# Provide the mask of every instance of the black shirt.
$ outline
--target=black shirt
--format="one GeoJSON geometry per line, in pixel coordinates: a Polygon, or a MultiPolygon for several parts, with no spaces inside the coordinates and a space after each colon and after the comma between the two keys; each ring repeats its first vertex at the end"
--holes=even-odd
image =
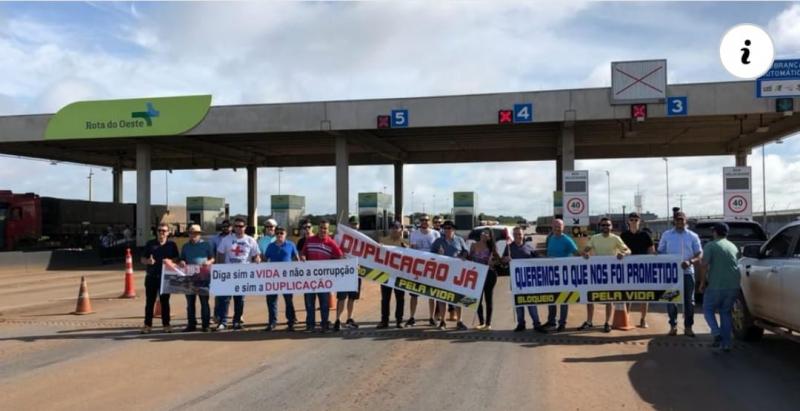
{"type": "Polygon", "coordinates": [[[632,255],[640,255],[647,254],[650,247],[654,245],[653,241],[649,234],[641,230],[634,233],[629,230],[627,230],[621,233],[621,237],[623,241],[631,251],[632,255]]]}
{"type": "Polygon", "coordinates": [[[144,249],[143,256],[145,258],[153,257],[155,260],[155,265],[147,265],[146,272],[148,276],[157,276],[160,278],[162,274],[162,264],[164,259],[172,259],[178,261],[180,254],[177,245],[172,241],[168,240],[162,245],[155,239],[147,242],[144,249]]]}

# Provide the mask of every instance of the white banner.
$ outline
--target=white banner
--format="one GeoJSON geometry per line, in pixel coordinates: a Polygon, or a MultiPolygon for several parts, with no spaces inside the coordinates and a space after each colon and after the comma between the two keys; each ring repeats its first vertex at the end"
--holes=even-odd
{"type": "Polygon", "coordinates": [[[656,303],[682,303],[683,283],[683,270],[680,266],[681,260],[680,256],[666,255],[625,256],[621,261],[612,256],[594,256],[587,259],[581,257],[516,259],[510,262],[510,279],[515,306],[545,304],[645,302],[656,303]]]}
{"type": "Polygon", "coordinates": [[[358,260],[354,258],[341,260],[326,260],[299,262],[276,262],[252,264],[212,264],[210,276],[211,280],[210,285],[211,293],[224,296],[241,295],[269,295],[358,291],[358,260]]]}
{"type": "Polygon", "coordinates": [[[210,265],[186,265],[182,267],[168,260],[164,260],[162,267],[162,274],[160,294],[186,294],[209,295],[209,283],[210,265]]]}
{"type": "Polygon", "coordinates": [[[363,278],[391,287],[452,304],[473,308],[477,307],[481,295],[489,266],[473,262],[408,248],[381,245],[369,237],[344,225],[338,225],[336,231],[336,240],[345,254],[359,259],[359,275],[363,278]]]}

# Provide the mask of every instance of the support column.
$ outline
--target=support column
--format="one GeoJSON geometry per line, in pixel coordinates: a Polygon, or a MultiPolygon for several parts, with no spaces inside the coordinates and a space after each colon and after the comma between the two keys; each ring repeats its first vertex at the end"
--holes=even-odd
{"type": "Polygon", "coordinates": [[[395,221],[403,222],[403,162],[394,162],[394,191],[395,211],[394,209],[395,217],[395,221]]]}
{"type": "Polygon", "coordinates": [[[349,216],[349,163],[347,141],[346,137],[340,135],[335,137],[336,183],[336,213],[337,223],[346,223],[349,216]]]}
{"type": "Polygon", "coordinates": [[[151,151],[150,145],[143,143],[137,143],[136,148],[137,195],[136,210],[136,243],[137,247],[144,247],[150,237],[151,233],[151,151]]]}
{"type": "Polygon", "coordinates": [[[123,194],[123,170],[119,167],[115,167],[112,171],[112,182],[113,186],[112,190],[113,202],[118,204],[122,204],[123,194]]]}
{"type": "Polygon", "coordinates": [[[247,165],[247,207],[248,225],[256,229],[256,233],[258,228],[257,213],[257,168],[254,164],[247,165]]]}
{"type": "Polygon", "coordinates": [[[746,152],[737,152],[735,155],[735,166],[738,167],[743,167],[747,166],[747,157],[748,153],[746,152]]]}
{"type": "MultiPolygon", "coordinates": [[[[558,140],[556,164],[556,191],[563,191],[563,171],[573,171],[575,167],[574,129],[573,126],[574,122],[565,122],[561,130],[561,134],[558,140]]],[[[555,216],[561,218],[563,215],[563,208],[561,212],[553,211],[555,216]]]]}

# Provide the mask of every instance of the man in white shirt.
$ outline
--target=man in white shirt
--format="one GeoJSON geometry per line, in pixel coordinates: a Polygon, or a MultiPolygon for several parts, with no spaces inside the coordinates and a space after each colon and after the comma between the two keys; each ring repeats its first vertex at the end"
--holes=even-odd
{"type": "MultiPolygon", "coordinates": [[[[235,234],[224,237],[216,249],[217,257],[216,261],[223,263],[234,264],[243,264],[253,262],[257,263],[261,262],[259,247],[255,239],[245,234],[246,222],[241,218],[235,218],[233,226],[235,234]]],[[[234,316],[232,326],[233,330],[238,330],[242,329],[242,316],[244,308],[244,296],[233,296],[234,306],[234,316]]],[[[226,329],[227,313],[227,308],[224,311],[220,311],[220,321],[216,330],[219,331],[226,329]]],[[[224,307],[227,307],[227,302],[231,296],[223,296],[224,302],[224,307]]]]}
{"type": "MultiPolygon", "coordinates": [[[[422,251],[429,252],[434,241],[440,237],[440,232],[429,227],[430,221],[430,217],[424,213],[419,219],[420,227],[409,235],[409,241],[411,248],[422,251]]],[[[418,300],[418,296],[412,293],[410,296],[410,318],[406,323],[406,327],[415,325],[415,316],[418,300]]],[[[428,299],[429,313],[429,325],[436,326],[437,322],[434,318],[435,306],[433,299],[428,299]]]]}

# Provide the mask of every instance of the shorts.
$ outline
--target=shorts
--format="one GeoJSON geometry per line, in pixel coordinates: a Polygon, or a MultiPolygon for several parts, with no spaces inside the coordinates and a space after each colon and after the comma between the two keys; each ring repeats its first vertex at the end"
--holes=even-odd
{"type": "Polygon", "coordinates": [[[344,300],[349,298],[351,300],[358,300],[360,297],[361,287],[362,281],[360,277],[358,280],[358,289],[357,291],[347,292],[337,292],[336,295],[337,300],[344,300]]]}

